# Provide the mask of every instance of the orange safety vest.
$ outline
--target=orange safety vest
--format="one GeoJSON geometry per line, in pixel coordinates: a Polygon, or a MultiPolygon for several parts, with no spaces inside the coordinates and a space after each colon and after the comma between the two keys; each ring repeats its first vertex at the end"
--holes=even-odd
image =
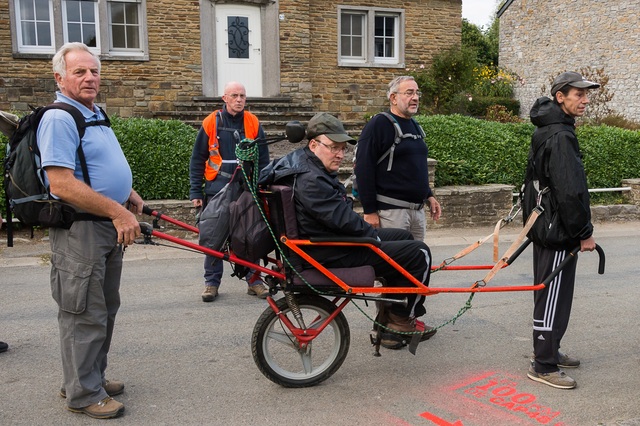
{"type": "MultiPolygon", "coordinates": [[[[210,157],[206,164],[205,169],[204,176],[206,180],[211,181],[215,179],[219,172],[220,168],[224,161],[219,152],[219,139],[216,126],[217,122],[216,118],[218,114],[221,114],[222,110],[216,110],[205,119],[202,126],[209,139],[209,151],[210,157]]],[[[259,121],[257,117],[248,111],[244,111],[244,128],[245,138],[254,139],[258,136],[259,126],[259,121]]],[[[226,160],[231,161],[235,162],[235,160],[226,160]]]]}

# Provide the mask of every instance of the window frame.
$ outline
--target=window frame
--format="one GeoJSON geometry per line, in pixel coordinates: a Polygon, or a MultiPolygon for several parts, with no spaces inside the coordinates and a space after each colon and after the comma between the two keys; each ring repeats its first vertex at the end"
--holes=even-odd
{"type": "MultiPolygon", "coordinates": [[[[99,5],[97,1],[92,1],[94,4],[94,15],[96,19],[94,26],[96,34],[96,47],[88,47],[93,52],[99,55],[101,52],[101,29],[99,9],[99,5]]],[[[67,17],[67,9],[66,4],[70,1],[78,1],[76,0],[62,0],[61,6],[62,16],[63,37],[64,43],[69,42],[69,21],[67,17]]],[[[83,23],[81,20],[80,22],[82,25],[83,23]]]]}
{"type": "Polygon", "coordinates": [[[23,20],[20,14],[20,0],[10,0],[9,5],[13,7],[12,20],[14,23],[16,43],[20,46],[21,51],[27,54],[50,54],[55,53],[55,27],[54,23],[55,15],[53,5],[51,1],[48,2],[49,10],[49,27],[50,37],[52,44],[47,46],[39,46],[25,45],[23,40],[22,25],[23,20]]]}
{"type": "Polygon", "coordinates": [[[337,52],[338,66],[347,67],[371,67],[404,68],[405,23],[405,9],[372,7],[352,6],[337,6],[337,13],[338,22],[337,29],[337,52]],[[359,57],[342,55],[342,17],[347,14],[360,15],[364,17],[363,46],[363,56],[359,57]],[[396,25],[394,29],[394,57],[375,57],[375,44],[376,40],[375,29],[375,20],[378,16],[394,18],[396,25]]]}
{"type": "MultiPolygon", "coordinates": [[[[147,0],[89,0],[97,4],[96,26],[97,34],[96,47],[89,48],[100,56],[101,60],[124,60],[149,61],[147,10],[147,0]],[[110,8],[112,3],[134,3],[138,5],[138,32],[140,47],[132,49],[111,48],[111,37],[112,25],[110,21],[110,8]]],[[[66,0],[49,0],[52,46],[41,48],[35,48],[23,45],[19,8],[19,0],[9,0],[9,5],[13,58],[45,58],[52,57],[55,53],[68,39],[68,32],[66,16],[66,0]]]]}

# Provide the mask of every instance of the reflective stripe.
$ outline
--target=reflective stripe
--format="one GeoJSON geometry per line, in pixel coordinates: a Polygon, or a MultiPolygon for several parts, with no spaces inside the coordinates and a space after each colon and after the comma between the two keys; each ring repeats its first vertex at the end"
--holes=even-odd
{"type": "MultiPolygon", "coordinates": [[[[231,163],[235,164],[238,160],[223,160],[219,151],[219,143],[218,130],[226,130],[229,131],[233,130],[239,139],[239,132],[235,129],[230,129],[222,127],[219,129],[217,127],[217,117],[222,114],[222,110],[216,110],[205,119],[202,126],[209,139],[209,152],[210,156],[205,165],[204,178],[209,181],[214,180],[220,172],[221,165],[225,163],[231,163]]],[[[259,126],[258,118],[254,115],[244,110],[244,128],[245,138],[254,139],[258,136],[259,126]]],[[[230,178],[231,174],[226,173],[223,176],[230,178]]]]}

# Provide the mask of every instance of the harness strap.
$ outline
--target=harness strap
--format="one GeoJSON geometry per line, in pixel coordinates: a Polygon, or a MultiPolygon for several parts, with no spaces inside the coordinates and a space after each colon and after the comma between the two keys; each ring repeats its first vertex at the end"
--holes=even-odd
{"type": "Polygon", "coordinates": [[[492,234],[490,234],[484,238],[475,242],[454,255],[446,259],[437,267],[436,271],[446,267],[455,261],[467,255],[475,250],[482,245],[492,237],[493,237],[493,260],[494,264],[499,261],[499,233],[501,228],[511,222],[520,211],[520,201],[515,205],[513,206],[508,216],[497,221],[492,234]]]}
{"type": "Polygon", "coordinates": [[[407,133],[403,134],[400,126],[396,119],[392,115],[385,111],[380,113],[381,114],[391,121],[395,129],[396,137],[393,143],[389,149],[378,159],[376,165],[378,165],[389,155],[389,161],[387,171],[391,170],[393,163],[393,156],[395,149],[396,145],[400,143],[402,139],[409,138],[416,140],[422,138],[424,139],[425,135],[424,131],[418,123],[412,118],[411,120],[416,128],[420,131],[420,135],[418,135],[407,133]]]}
{"type": "Polygon", "coordinates": [[[376,196],[376,200],[384,203],[393,205],[413,210],[420,210],[424,207],[424,203],[411,203],[406,201],[393,198],[378,194],[376,196]]]}
{"type": "Polygon", "coordinates": [[[504,254],[503,256],[493,267],[487,274],[484,279],[475,283],[473,287],[482,286],[486,285],[497,273],[501,269],[503,268],[507,261],[516,251],[521,245],[524,239],[537,219],[544,211],[536,206],[531,213],[525,225],[522,230],[511,245],[504,254]]]}

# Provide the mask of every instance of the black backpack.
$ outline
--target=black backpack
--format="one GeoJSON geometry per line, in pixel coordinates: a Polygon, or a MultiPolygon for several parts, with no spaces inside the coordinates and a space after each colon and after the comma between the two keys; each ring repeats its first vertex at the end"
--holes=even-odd
{"type": "Polygon", "coordinates": [[[44,113],[51,109],[61,109],[69,113],[74,118],[80,139],[80,144],[77,151],[83,173],[84,181],[90,186],[90,181],[84,153],[82,147],[82,140],[87,126],[110,126],[110,121],[102,109],[105,120],[86,122],[81,112],[75,107],[67,103],[57,102],[47,106],[35,108],[31,113],[21,118],[14,132],[9,138],[4,165],[4,186],[7,210],[7,229],[8,245],[12,247],[12,216],[16,217],[22,223],[27,226],[54,227],[69,228],[73,222],[75,210],[71,206],[53,198],[44,182],[44,171],[41,166],[40,153],[36,140],[38,127],[44,113]]]}
{"type": "Polygon", "coordinates": [[[255,201],[251,192],[247,190],[239,196],[236,201],[231,202],[230,207],[230,220],[229,224],[230,232],[230,245],[233,252],[236,256],[251,262],[255,263],[264,258],[271,252],[276,249],[276,245],[270,231],[269,226],[262,214],[261,210],[255,201]]]}

